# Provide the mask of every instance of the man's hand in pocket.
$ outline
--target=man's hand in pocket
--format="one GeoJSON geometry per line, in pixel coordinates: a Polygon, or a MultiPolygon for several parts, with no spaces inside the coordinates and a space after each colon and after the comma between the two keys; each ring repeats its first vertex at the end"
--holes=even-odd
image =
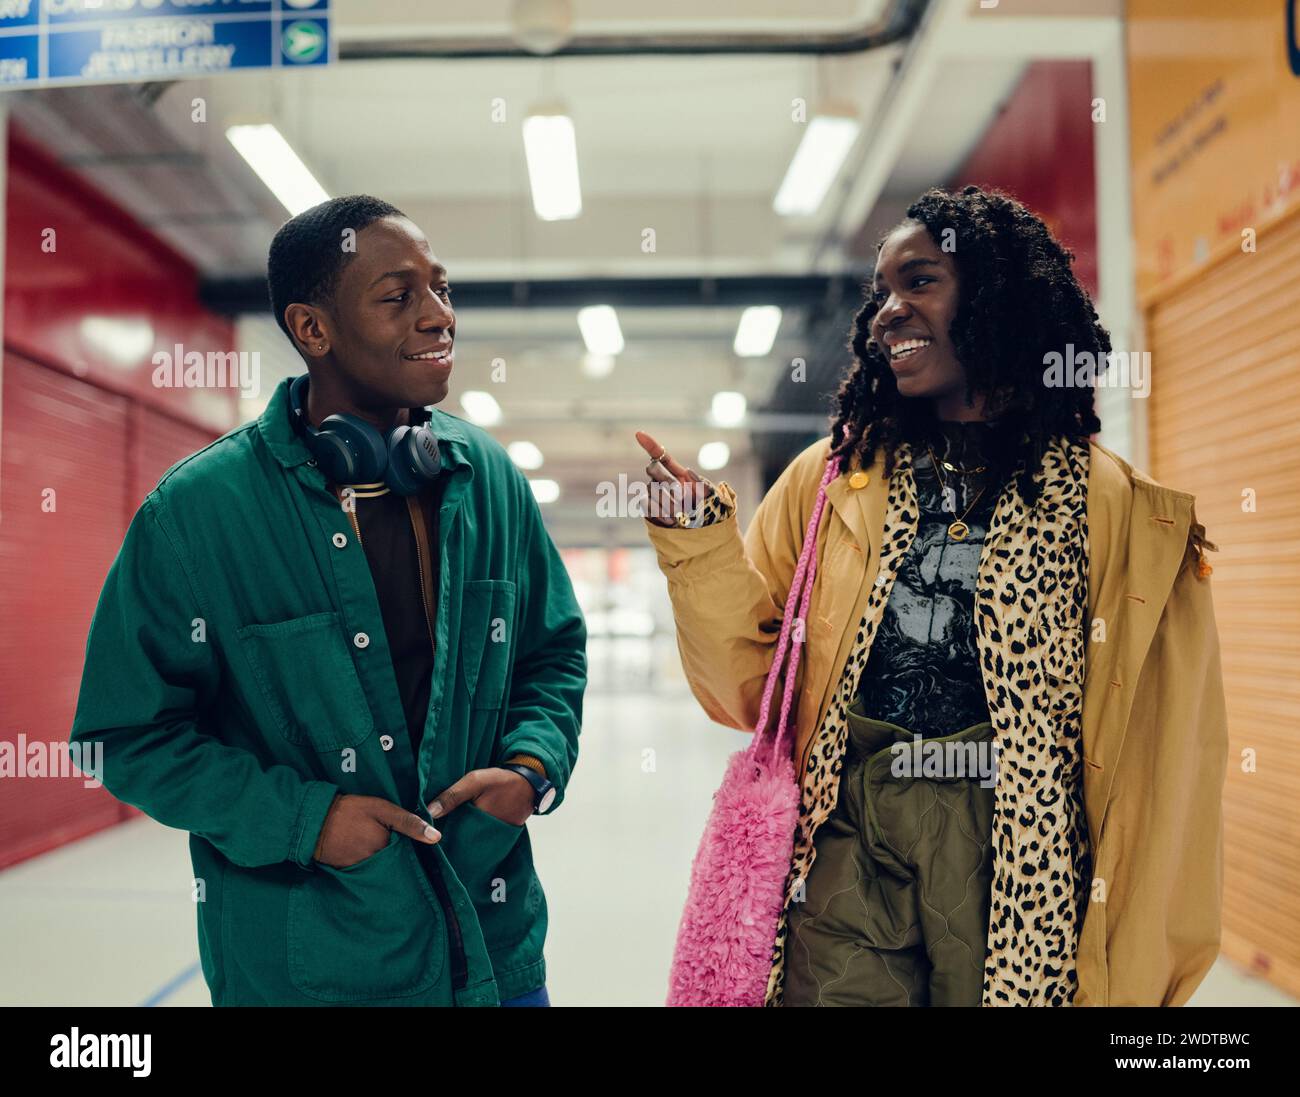
{"type": "Polygon", "coordinates": [[[347,794],[340,794],[335,798],[324,822],[314,855],[315,860],[335,868],[346,868],[386,848],[391,830],[396,830],[417,841],[434,845],[442,835],[418,816],[393,803],[378,797],[347,794]]]}
{"type": "Polygon", "coordinates": [[[523,776],[511,770],[499,768],[487,768],[471,771],[450,787],[439,794],[428,806],[429,814],[435,819],[448,814],[462,804],[468,801],[481,810],[513,826],[523,826],[533,814],[535,803],[533,787],[523,776]]]}

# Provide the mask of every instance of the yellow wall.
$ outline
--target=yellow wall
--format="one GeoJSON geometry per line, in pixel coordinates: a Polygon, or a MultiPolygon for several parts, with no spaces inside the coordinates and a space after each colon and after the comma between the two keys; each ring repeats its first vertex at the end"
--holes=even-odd
{"type": "MultiPolygon", "coordinates": [[[[1240,247],[1243,228],[1259,230],[1300,205],[1300,76],[1292,71],[1286,23],[1286,6],[1300,7],[1299,0],[1129,0],[1127,33],[1137,290],[1145,306],[1183,282],[1208,260],[1240,247]]],[[[1300,55],[1300,42],[1289,45],[1300,55]]]]}

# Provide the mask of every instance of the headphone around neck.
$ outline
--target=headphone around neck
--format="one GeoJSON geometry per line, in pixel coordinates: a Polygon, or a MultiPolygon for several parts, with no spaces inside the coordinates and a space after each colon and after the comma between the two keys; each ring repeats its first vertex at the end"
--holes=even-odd
{"type": "Polygon", "coordinates": [[[436,480],[442,469],[437,437],[426,423],[430,417],[426,408],[411,409],[412,425],[396,425],[383,436],[373,425],[358,416],[342,413],[328,415],[318,427],[312,427],[306,413],[309,373],[292,380],[289,393],[292,421],[328,481],[342,485],[382,482],[399,495],[410,496],[436,480]]]}

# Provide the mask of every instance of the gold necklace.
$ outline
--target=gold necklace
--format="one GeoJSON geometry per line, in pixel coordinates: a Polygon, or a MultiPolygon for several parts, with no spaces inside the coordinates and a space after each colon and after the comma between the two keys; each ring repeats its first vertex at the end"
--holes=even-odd
{"type": "MultiPolygon", "coordinates": [[[[945,459],[944,461],[940,462],[944,468],[950,471],[965,475],[978,473],[986,470],[987,466],[981,466],[971,469],[963,469],[945,459]]],[[[931,451],[930,455],[933,461],[934,456],[931,451]]]]}
{"type": "Polygon", "coordinates": [[[946,460],[940,462],[945,469],[961,474],[972,474],[982,472],[986,470],[987,466],[981,466],[971,469],[964,469],[960,468],[946,460]]]}
{"type": "MultiPolygon", "coordinates": [[[[969,528],[964,519],[969,515],[983,493],[988,484],[981,487],[963,514],[951,523],[948,527],[948,533],[954,540],[961,541],[968,536],[969,528]]],[[[926,448],[942,490],[946,493],[948,488],[939,470],[940,465],[928,444],[926,448]]],[[[982,471],[983,467],[978,470],[969,471],[982,471]]]]}

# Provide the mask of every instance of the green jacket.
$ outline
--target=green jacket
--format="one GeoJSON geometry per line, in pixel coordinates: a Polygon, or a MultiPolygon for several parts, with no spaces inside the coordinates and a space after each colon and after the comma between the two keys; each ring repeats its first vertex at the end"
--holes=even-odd
{"type": "Polygon", "coordinates": [[[526,831],[466,804],[438,822],[443,838],[434,848],[460,929],[467,969],[464,989],[452,988],[451,928],[410,839],[394,833],[386,849],[342,870],[315,863],[312,857],[327,810],[338,791],[384,797],[428,819],[425,803],[466,773],[522,752],[541,760],[561,799],[576,759],[586,668],[585,625],[564,568],[525,478],[488,433],[434,408],[431,416],[448,478],[438,521],[441,559],[432,694],[418,759],[411,747],[369,564],[345,513],[290,424],[285,379],[258,421],[246,423],[170,468],[134,515],[93,617],[71,742],[103,741],[103,782],[114,795],[167,825],[188,831],[197,893],[200,956],[214,1004],[494,1004],[543,985],[546,907],[526,831]]]}

